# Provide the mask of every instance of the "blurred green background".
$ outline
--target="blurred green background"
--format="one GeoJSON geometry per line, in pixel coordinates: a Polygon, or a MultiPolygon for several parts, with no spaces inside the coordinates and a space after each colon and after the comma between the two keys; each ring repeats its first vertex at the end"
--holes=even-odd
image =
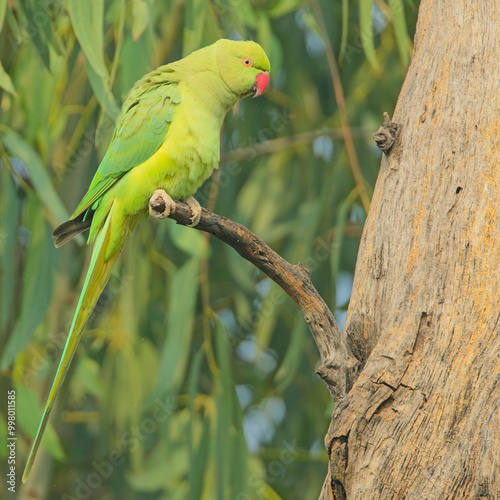
{"type": "MultiPolygon", "coordinates": [[[[392,113],[410,57],[418,2],[398,0],[210,0],[0,0],[0,368],[1,394],[0,433],[5,439],[7,390],[16,389],[17,480],[20,478],[73,314],[90,255],[82,237],[56,251],[50,233],[65,220],[83,196],[106,149],[120,105],[129,89],[144,73],[223,37],[253,39],[264,46],[272,65],[270,88],[262,98],[244,101],[228,115],[223,133],[221,169],[196,194],[201,204],[248,227],[291,263],[304,262],[315,284],[343,327],[360,237],[381,157],[371,137],[382,121],[382,111],[392,113]]],[[[334,405],[323,382],[314,373],[319,356],[305,323],[289,298],[273,283],[220,241],[168,220],[143,222],[132,235],[85,331],[28,484],[40,498],[254,500],[317,499],[328,463],[322,442],[334,405]]],[[[8,448],[0,447],[3,471],[8,448]]],[[[18,485],[19,499],[29,492],[18,485]]],[[[0,493],[8,493],[2,480],[0,493]]]]}

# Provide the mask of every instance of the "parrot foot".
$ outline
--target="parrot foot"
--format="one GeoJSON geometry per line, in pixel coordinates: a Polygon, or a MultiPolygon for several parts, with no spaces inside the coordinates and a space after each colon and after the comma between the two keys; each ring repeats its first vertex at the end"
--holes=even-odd
{"type": "Polygon", "coordinates": [[[175,208],[175,204],[172,198],[162,189],[158,189],[151,197],[149,201],[149,212],[152,217],[159,219],[163,219],[167,218],[170,214],[174,212],[175,208]]]}
{"type": "Polygon", "coordinates": [[[192,216],[190,217],[191,223],[186,227],[195,227],[199,222],[201,217],[202,211],[202,209],[200,203],[192,196],[190,196],[190,197],[184,200],[184,201],[190,208],[192,212],[192,216]]]}

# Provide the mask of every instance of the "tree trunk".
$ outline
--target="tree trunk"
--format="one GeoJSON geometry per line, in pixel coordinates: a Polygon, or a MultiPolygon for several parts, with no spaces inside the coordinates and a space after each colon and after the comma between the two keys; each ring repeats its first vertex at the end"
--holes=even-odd
{"type": "Polygon", "coordinates": [[[399,124],[400,134],[390,153],[384,156],[360,248],[345,334],[354,353],[365,364],[349,394],[337,404],[325,442],[331,461],[321,499],[456,499],[500,498],[500,53],[500,2],[496,0],[421,0],[413,58],[392,120],[399,124]]]}

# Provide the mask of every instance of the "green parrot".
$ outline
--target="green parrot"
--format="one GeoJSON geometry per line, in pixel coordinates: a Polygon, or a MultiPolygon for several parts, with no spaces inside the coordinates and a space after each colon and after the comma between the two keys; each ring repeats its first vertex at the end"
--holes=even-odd
{"type": "Polygon", "coordinates": [[[211,45],[196,51],[181,60],[162,66],[144,76],[130,91],[122,107],[110,144],[87,192],[69,220],[54,230],[55,246],[59,247],[83,231],[90,229],[88,243],[95,242],[90,264],[68,336],[23,475],[23,483],[28,478],[52,408],[80,340],[82,331],[109,277],[126,239],[140,220],[147,217],[150,198],[157,189],[162,189],[173,199],[186,200],[193,210],[193,226],[200,220],[201,208],[192,196],[218,165],[220,157],[220,132],[226,113],[241,99],[252,94],[256,97],[264,93],[269,81],[270,63],[263,49],[256,42],[221,39],[211,45]]]}

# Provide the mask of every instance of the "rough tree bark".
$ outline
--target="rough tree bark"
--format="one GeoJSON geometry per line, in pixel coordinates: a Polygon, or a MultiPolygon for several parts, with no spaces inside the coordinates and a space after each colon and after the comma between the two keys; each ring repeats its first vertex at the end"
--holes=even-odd
{"type": "Polygon", "coordinates": [[[399,98],[393,120],[399,125],[400,135],[388,155],[384,155],[369,214],[363,234],[346,326],[346,336],[353,352],[365,364],[355,384],[335,410],[325,442],[330,456],[329,470],[320,499],[459,499],[500,498],[500,89],[500,2],[496,0],[421,0],[413,58],[399,98]]]}

